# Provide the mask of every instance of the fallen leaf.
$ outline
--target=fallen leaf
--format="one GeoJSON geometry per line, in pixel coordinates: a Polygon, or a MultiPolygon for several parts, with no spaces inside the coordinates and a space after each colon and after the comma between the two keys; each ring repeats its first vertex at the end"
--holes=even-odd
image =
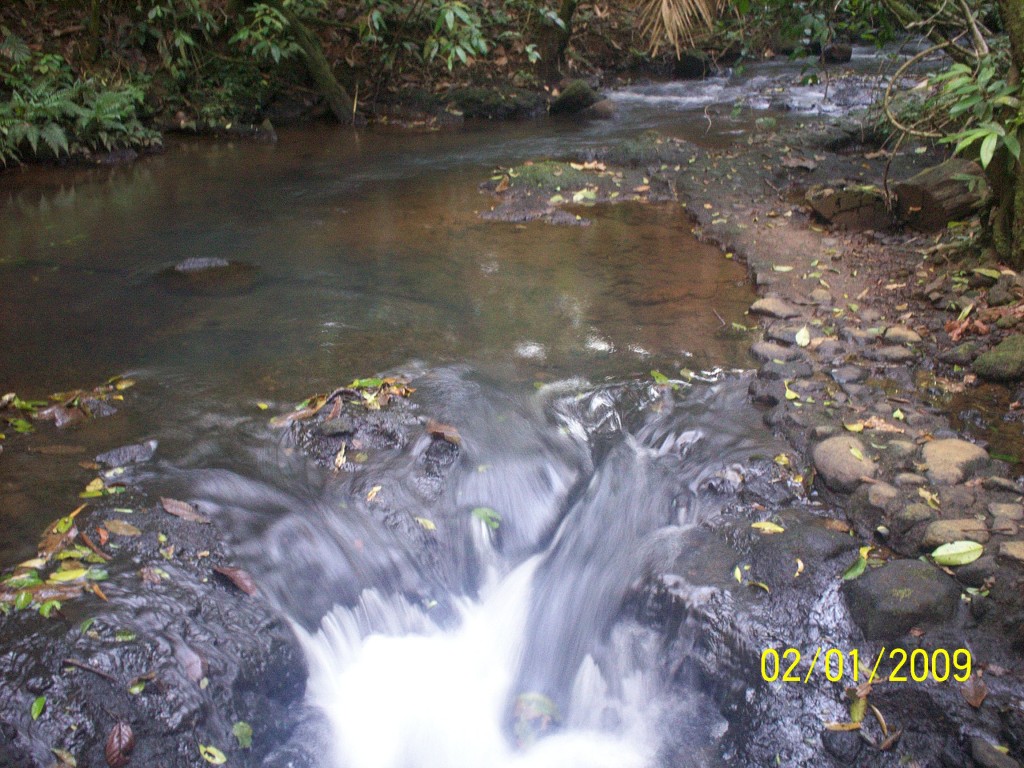
{"type": "Polygon", "coordinates": [[[810,342],[810,333],[808,328],[805,324],[795,335],[795,343],[800,347],[807,347],[810,342]]]}
{"type": "Polygon", "coordinates": [[[128,765],[130,756],[135,746],[135,739],[132,729],[128,723],[122,721],[115,724],[108,735],[104,751],[106,762],[110,768],[123,768],[128,765]]]}
{"type": "Polygon", "coordinates": [[[135,526],[125,521],[118,519],[112,519],[104,521],[104,525],[109,532],[119,535],[133,537],[141,535],[141,530],[135,526]]]}
{"type": "Polygon", "coordinates": [[[797,569],[794,574],[794,578],[798,577],[805,571],[805,565],[801,558],[796,558],[797,569]]]}
{"type": "Polygon", "coordinates": [[[751,524],[751,527],[757,530],[764,534],[777,534],[782,533],[786,530],[783,527],[768,521],[760,521],[751,524]]]}
{"type": "Polygon", "coordinates": [[[428,531],[432,531],[436,530],[436,525],[433,521],[428,518],[422,517],[414,517],[414,520],[423,528],[428,531]]]}
{"type": "Polygon", "coordinates": [[[960,690],[963,697],[972,708],[979,709],[988,694],[988,689],[983,679],[981,672],[971,677],[960,686],[960,690]]]}
{"type": "Polygon", "coordinates": [[[854,423],[844,423],[844,428],[848,431],[852,432],[857,433],[863,432],[865,426],[864,422],[856,422],[854,423]]]}
{"type": "Polygon", "coordinates": [[[199,744],[199,751],[204,760],[213,765],[223,765],[227,759],[224,753],[215,746],[199,744]]]}
{"type": "Polygon", "coordinates": [[[255,595],[258,589],[252,576],[248,572],[243,569],[230,567],[216,566],[213,570],[230,580],[238,589],[249,595],[255,595]]]}
{"type": "Polygon", "coordinates": [[[46,709],[46,696],[40,696],[35,698],[31,706],[30,711],[31,717],[33,721],[38,720],[38,719],[46,709]]]}
{"type": "Polygon", "coordinates": [[[930,554],[936,564],[942,566],[960,566],[968,564],[980,558],[984,551],[984,547],[978,542],[966,541],[957,541],[941,545],[930,554]]]}
{"type": "Polygon", "coordinates": [[[190,522],[209,524],[210,520],[205,516],[198,513],[192,504],[171,498],[161,497],[161,505],[165,512],[190,522]]]}
{"type": "Polygon", "coordinates": [[[854,723],[861,723],[866,715],[867,707],[867,702],[866,698],[855,697],[851,703],[849,708],[850,720],[854,723]]]}
{"type": "Polygon", "coordinates": [[[241,749],[251,749],[253,732],[252,728],[246,721],[240,721],[233,724],[232,733],[236,738],[241,749]]]}
{"type": "Polygon", "coordinates": [[[781,273],[787,273],[793,271],[794,267],[790,265],[773,265],[773,271],[781,273]]]}
{"type": "Polygon", "coordinates": [[[382,485],[374,485],[367,494],[367,502],[372,502],[377,496],[382,489],[382,485]]]}
{"type": "Polygon", "coordinates": [[[825,723],[825,728],[830,731],[849,731],[860,730],[862,724],[858,722],[841,723],[835,722],[825,723]]]}
{"type": "Polygon", "coordinates": [[[854,446],[849,449],[851,454],[859,461],[864,461],[865,458],[861,450],[858,447],[854,446]]]}

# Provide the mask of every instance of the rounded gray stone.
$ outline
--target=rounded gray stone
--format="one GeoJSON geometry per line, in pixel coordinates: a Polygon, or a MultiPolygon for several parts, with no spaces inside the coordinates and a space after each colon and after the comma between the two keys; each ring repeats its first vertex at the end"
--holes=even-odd
{"type": "Polygon", "coordinates": [[[859,578],[846,582],[843,589],[850,615],[868,640],[874,641],[894,639],[906,634],[910,629],[948,623],[954,616],[960,600],[960,589],[957,582],[932,565],[918,560],[894,560],[883,566],[869,570],[859,578]]]}
{"type": "Polygon", "coordinates": [[[877,465],[866,455],[864,445],[855,437],[847,435],[841,435],[824,440],[813,448],[812,457],[816,469],[827,487],[833,490],[843,492],[853,492],[861,482],[862,477],[873,478],[877,471],[877,465]],[[861,459],[854,453],[859,453],[861,459]]]}
{"type": "Polygon", "coordinates": [[[988,461],[988,453],[980,447],[964,440],[953,438],[929,441],[923,448],[923,458],[928,467],[927,476],[932,483],[953,485],[964,481],[969,473],[985,465],[988,461]]]}

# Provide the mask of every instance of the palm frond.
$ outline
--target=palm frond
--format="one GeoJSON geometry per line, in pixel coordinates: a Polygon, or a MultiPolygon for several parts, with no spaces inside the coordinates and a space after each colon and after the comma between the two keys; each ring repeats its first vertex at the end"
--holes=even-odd
{"type": "Polygon", "coordinates": [[[695,31],[701,28],[710,28],[717,18],[724,4],[724,0],[642,0],[640,13],[642,34],[648,39],[652,53],[656,53],[665,42],[672,46],[678,56],[687,43],[692,43],[695,31]]]}

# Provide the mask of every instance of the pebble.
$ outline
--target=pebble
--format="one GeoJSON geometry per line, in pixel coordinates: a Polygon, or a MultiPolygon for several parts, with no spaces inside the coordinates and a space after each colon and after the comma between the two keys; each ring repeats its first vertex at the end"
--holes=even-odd
{"type": "Polygon", "coordinates": [[[768,362],[774,360],[781,360],[785,362],[796,360],[804,356],[803,352],[800,348],[792,346],[786,346],[769,341],[758,341],[752,345],[750,351],[753,357],[762,362],[768,362]]]}
{"type": "Polygon", "coordinates": [[[922,486],[926,484],[927,480],[924,476],[914,473],[907,472],[897,473],[894,479],[896,484],[900,486],[908,486],[912,487],[917,486],[922,486]]]}
{"type": "Polygon", "coordinates": [[[1000,518],[1012,521],[1019,521],[1024,520],[1024,505],[1015,503],[1001,503],[993,502],[988,505],[988,511],[993,517],[1000,518]]]}
{"type": "Polygon", "coordinates": [[[899,490],[895,487],[887,483],[881,482],[870,485],[868,492],[868,500],[871,505],[880,509],[885,509],[889,502],[897,498],[900,494],[899,490]]]}
{"type": "Polygon", "coordinates": [[[1000,544],[999,555],[1004,558],[1010,559],[1020,563],[1024,564],[1024,541],[1013,541],[1000,544]]]}
{"type": "Polygon", "coordinates": [[[904,346],[894,345],[889,345],[870,349],[865,351],[864,356],[870,359],[887,363],[904,363],[916,359],[916,353],[912,350],[904,346]]]}
{"type": "Polygon", "coordinates": [[[867,455],[865,445],[854,436],[841,435],[829,438],[815,446],[812,453],[814,464],[825,485],[835,491],[852,492],[860,483],[862,477],[872,478],[877,472],[877,466],[867,455]]]}

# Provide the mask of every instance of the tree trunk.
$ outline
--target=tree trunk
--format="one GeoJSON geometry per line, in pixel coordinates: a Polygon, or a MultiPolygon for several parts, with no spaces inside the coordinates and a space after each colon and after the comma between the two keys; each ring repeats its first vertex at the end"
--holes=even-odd
{"type": "Polygon", "coordinates": [[[540,36],[540,48],[541,52],[540,71],[541,77],[544,81],[551,82],[558,80],[560,76],[560,69],[564,59],[565,52],[572,34],[572,22],[579,0],[562,0],[558,14],[565,28],[550,26],[542,28],[540,36]]]}
{"type": "Polygon", "coordinates": [[[307,71],[335,117],[343,124],[351,124],[354,120],[355,104],[344,88],[338,81],[329,62],[325,56],[319,40],[281,0],[262,0],[269,6],[279,12],[287,22],[296,42],[301,50],[307,71]]]}
{"type": "Polygon", "coordinates": [[[900,221],[922,231],[933,231],[944,228],[951,221],[962,219],[978,209],[984,202],[987,196],[987,186],[981,167],[974,162],[960,158],[954,158],[939,165],[925,170],[895,186],[897,216],[900,221]],[[965,176],[973,177],[973,182],[965,180],[965,176]]]}
{"type": "MultiPolygon", "coordinates": [[[[1018,160],[1011,165],[1012,189],[1008,191],[1009,201],[1002,201],[1006,210],[1003,223],[1007,241],[1001,254],[1014,268],[1024,268],[1024,165],[1018,160]]],[[[1011,47],[1011,65],[1010,82],[1019,82],[1024,68],[1024,4],[1019,0],[999,0],[999,10],[1004,29],[1009,36],[1011,47]]],[[[1000,161],[998,157],[993,159],[993,163],[1000,161]]]]}

